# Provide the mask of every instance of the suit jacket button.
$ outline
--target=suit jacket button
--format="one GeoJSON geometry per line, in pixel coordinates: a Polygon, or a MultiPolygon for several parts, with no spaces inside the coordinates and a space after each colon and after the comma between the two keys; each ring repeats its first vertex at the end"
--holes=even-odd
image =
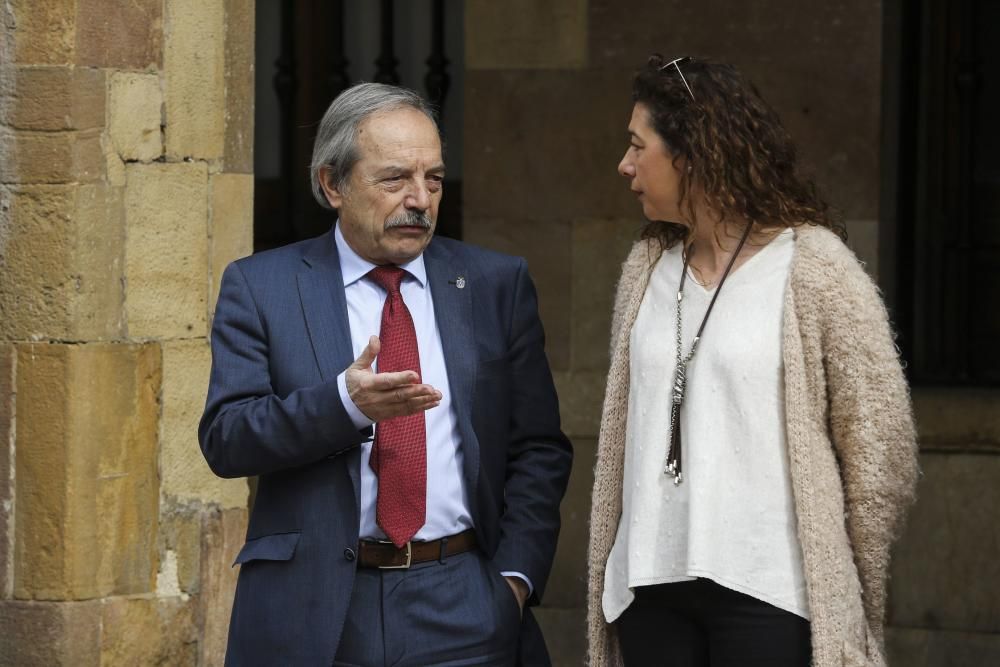
{"type": "Polygon", "coordinates": [[[349,561],[354,561],[356,556],[355,551],[350,548],[346,548],[343,553],[346,560],[349,561]]]}

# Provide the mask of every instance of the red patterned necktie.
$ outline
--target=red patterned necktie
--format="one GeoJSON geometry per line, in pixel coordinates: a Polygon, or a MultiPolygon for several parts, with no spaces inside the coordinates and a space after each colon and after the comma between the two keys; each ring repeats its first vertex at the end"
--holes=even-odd
{"type": "MultiPolygon", "coordinates": [[[[424,412],[382,420],[377,424],[369,465],[379,479],[376,509],[376,522],[397,547],[405,545],[425,522],[426,508],[426,433],[424,412]]],[[[400,292],[400,286],[406,271],[395,266],[379,266],[367,274],[388,292],[382,313],[380,335],[381,345],[377,360],[378,373],[412,370],[420,376],[420,361],[413,320],[400,292]]]]}

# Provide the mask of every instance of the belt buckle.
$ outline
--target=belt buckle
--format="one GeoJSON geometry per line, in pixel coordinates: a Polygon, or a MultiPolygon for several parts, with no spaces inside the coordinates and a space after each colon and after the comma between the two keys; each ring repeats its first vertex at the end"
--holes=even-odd
{"type": "MultiPolygon", "coordinates": [[[[382,565],[378,566],[378,569],[408,569],[411,567],[412,559],[412,551],[411,542],[409,541],[405,544],[406,556],[405,564],[399,565],[382,565]]],[[[380,541],[387,544],[393,544],[390,540],[380,541]]]]}

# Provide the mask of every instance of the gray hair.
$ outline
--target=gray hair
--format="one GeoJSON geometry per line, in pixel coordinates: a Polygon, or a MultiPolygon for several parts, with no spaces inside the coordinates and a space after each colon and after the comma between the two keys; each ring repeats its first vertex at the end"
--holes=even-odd
{"type": "Polygon", "coordinates": [[[344,191],[351,170],[358,160],[357,139],[358,129],[362,122],[374,114],[405,108],[415,109],[435,121],[434,113],[429,104],[414,91],[401,87],[377,83],[362,83],[353,86],[344,91],[333,101],[321,120],[314,144],[310,169],[313,197],[326,209],[332,208],[327,200],[321,185],[324,167],[328,169],[328,177],[338,190],[344,191]]]}

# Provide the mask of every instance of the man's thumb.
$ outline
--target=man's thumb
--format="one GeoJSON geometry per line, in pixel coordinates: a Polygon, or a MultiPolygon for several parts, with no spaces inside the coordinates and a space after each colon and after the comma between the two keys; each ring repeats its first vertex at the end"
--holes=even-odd
{"type": "Polygon", "coordinates": [[[368,343],[358,358],[353,365],[357,368],[364,370],[370,369],[376,358],[380,349],[380,342],[377,336],[371,336],[368,343]]]}

